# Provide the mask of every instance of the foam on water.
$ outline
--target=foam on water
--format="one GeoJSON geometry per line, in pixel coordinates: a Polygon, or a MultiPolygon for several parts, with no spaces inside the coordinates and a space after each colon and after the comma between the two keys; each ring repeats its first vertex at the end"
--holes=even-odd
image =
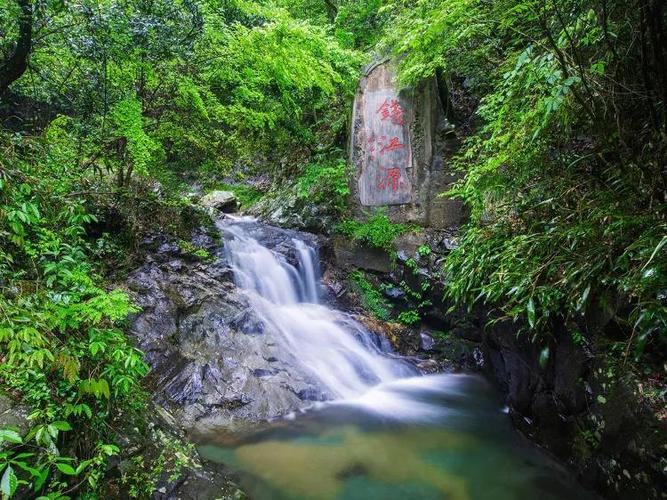
{"type": "MultiPolygon", "coordinates": [[[[334,399],[357,399],[375,386],[391,382],[404,377],[417,374],[416,370],[403,360],[390,356],[380,348],[376,337],[348,315],[322,304],[320,298],[320,270],[316,250],[297,238],[292,239],[296,261],[293,265],[282,255],[269,249],[250,235],[248,220],[238,219],[233,223],[220,225],[225,236],[225,250],[238,285],[246,291],[256,314],[270,327],[268,331],[277,338],[270,339],[281,346],[286,356],[302,367],[320,383],[322,389],[334,399]]],[[[387,405],[387,409],[393,412],[396,402],[387,405]]]]}

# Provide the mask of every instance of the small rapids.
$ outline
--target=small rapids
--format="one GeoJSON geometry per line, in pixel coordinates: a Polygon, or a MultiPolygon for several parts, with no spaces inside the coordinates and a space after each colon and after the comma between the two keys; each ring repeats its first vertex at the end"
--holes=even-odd
{"type": "Polygon", "coordinates": [[[246,291],[255,313],[270,327],[270,342],[276,343],[293,364],[310,373],[329,400],[240,435],[231,436],[224,429],[200,440],[199,450],[206,459],[222,463],[236,470],[251,499],[435,499],[472,500],[593,499],[572,480],[568,473],[514,431],[497,392],[482,376],[463,374],[422,375],[410,362],[392,353],[388,343],[367,330],[348,315],[324,305],[317,251],[296,237],[289,252],[271,250],[258,241],[262,226],[246,218],[221,221],[219,226],[224,236],[225,255],[232,268],[237,285],[246,291]]]}
{"type": "Polygon", "coordinates": [[[347,315],[320,303],[320,271],[317,252],[298,239],[293,240],[296,257],[295,264],[289,263],[285,257],[270,250],[253,238],[242,222],[222,226],[227,257],[232,267],[236,283],[248,293],[254,311],[276,334],[272,340],[280,344],[285,354],[292,358],[292,362],[305,368],[320,384],[322,389],[333,399],[348,399],[358,397],[376,385],[418,374],[414,367],[397,357],[390,356],[388,346],[347,315]]]}

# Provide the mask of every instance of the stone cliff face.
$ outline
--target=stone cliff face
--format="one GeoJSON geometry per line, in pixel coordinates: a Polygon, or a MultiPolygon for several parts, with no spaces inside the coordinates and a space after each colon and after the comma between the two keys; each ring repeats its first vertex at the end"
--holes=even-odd
{"type": "Polygon", "coordinates": [[[353,213],[360,219],[373,207],[386,206],[391,220],[395,222],[412,223],[439,229],[458,225],[465,216],[461,201],[437,196],[449,189],[458,178],[449,161],[457,143],[454,128],[445,115],[437,80],[430,79],[416,88],[398,88],[392,61],[384,61],[369,66],[361,79],[354,104],[349,150],[351,163],[355,166],[355,175],[351,182],[353,213]]]}
{"type": "MultiPolygon", "coordinates": [[[[592,335],[577,342],[573,340],[572,331],[564,325],[556,325],[552,336],[546,343],[538,345],[525,335],[517,335],[517,325],[500,322],[486,330],[483,340],[485,370],[497,380],[506,393],[515,425],[525,434],[546,448],[577,471],[582,483],[601,492],[608,498],[664,498],[667,484],[664,468],[667,431],[664,421],[660,421],[639,394],[640,384],[629,374],[618,376],[613,362],[607,358],[604,336],[592,335]],[[542,349],[547,345],[550,353],[547,361],[540,363],[542,349]]],[[[488,311],[480,309],[479,314],[482,321],[488,318],[488,311]]]]}

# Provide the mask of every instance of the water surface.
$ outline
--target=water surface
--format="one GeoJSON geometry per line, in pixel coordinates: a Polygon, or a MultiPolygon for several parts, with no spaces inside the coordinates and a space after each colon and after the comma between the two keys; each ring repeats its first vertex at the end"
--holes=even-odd
{"type": "Polygon", "coordinates": [[[448,374],[422,376],[410,362],[392,353],[389,345],[346,314],[321,303],[319,267],[316,250],[294,237],[292,263],[286,256],[258,242],[263,226],[244,219],[221,225],[227,255],[239,287],[245,290],[253,307],[266,326],[266,342],[274,342],[295,367],[308,374],[326,402],[318,403],[289,416],[260,426],[252,432],[231,436],[223,429],[201,439],[200,453],[207,459],[226,464],[237,471],[245,490],[255,499],[339,499],[354,500],[431,499],[476,500],[591,499],[555,462],[515,433],[497,392],[482,378],[474,375],[448,374]]]}
{"type": "Polygon", "coordinates": [[[199,449],[206,458],[227,464],[240,473],[241,483],[253,499],[450,499],[455,500],[584,499],[591,498],[555,463],[514,431],[496,393],[484,379],[469,375],[435,375],[408,379],[380,386],[354,401],[323,404],[228,443],[213,436],[199,449]]]}

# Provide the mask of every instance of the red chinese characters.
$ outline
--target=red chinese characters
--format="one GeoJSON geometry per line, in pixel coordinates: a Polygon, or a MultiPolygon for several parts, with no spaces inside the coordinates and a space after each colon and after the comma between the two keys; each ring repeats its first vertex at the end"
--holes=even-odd
{"type": "Polygon", "coordinates": [[[403,111],[397,99],[393,99],[387,98],[383,103],[377,110],[380,116],[382,121],[389,119],[391,120],[391,122],[397,125],[404,125],[403,111]]]}
{"type": "Polygon", "coordinates": [[[369,94],[366,107],[363,112],[367,129],[363,131],[363,155],[365,163],[359,183],[361,203],[365,205],[398,205],[411,201],[411,184],[407,169],[411,163],[409,131],[407,129],[407,111],[404,110],[398,97],[393,91],[383,89],[369,94]]]}
{"type": "Polygon", "coordinates": [[[395,150],[404,148],[404,144],[400,143],[398,137],[392,137],[389,142],[381,146],[380,153],[382,155],[387,151],[393,151],[395,150]]]}
{"type": "Polygon", "coordinates": [[[380,190],[390,189],[395,192],[397,191],[401,183],[401,173],[400,168],[396,167],[392,167],[390,168],[382,168],[382,174],[379,179],[377,186],[380,190]]]}
{"type": "Polygon", "coordinates": [[[404,143],[401,143],[398,137],[392,137],[388,140],[387,136],[383,135],[377,137],[373,135],[368,141],[368,151],[370,159],[375,160],[377,152],[382,156],[389,152],[405,148],[404,143]]]}

